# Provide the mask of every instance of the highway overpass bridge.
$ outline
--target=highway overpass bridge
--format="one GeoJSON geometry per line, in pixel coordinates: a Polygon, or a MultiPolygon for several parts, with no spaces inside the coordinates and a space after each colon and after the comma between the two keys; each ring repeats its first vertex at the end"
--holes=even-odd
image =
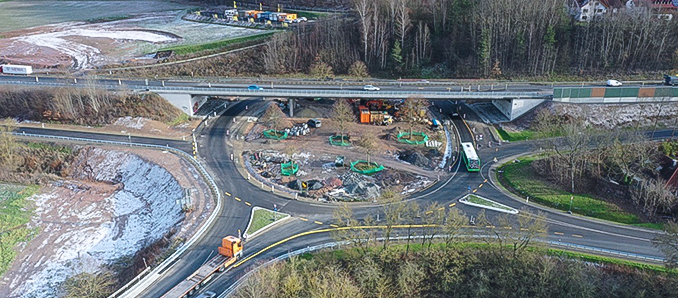
{"type": "MultiPolygon", "coordinates": [[[[549,92],[517,92],[495,91],[475,92],[410,90],[394,91],[367,91],[345,90],[299,89],[274,89],[252,90],[244,88],[207,88],[185,87],[157,87],[143,86],[142,90],[154,92],[162,96],[191,116],[206,101],[209,96],[250,97],[275,98],[289,98],[293,103],[294,98],[342,98],[365,99],[405,99],[409,97],[417,96],[430,100],[480,100],[491,101],[496,105],[503,107],[502,113],[512,120],[552,97],[549,92]]],[[[293,115],[293,109],[289,112],[293,115]]]]}
{"type": "MultiPolygon", "coordinates": [[[[500,91],[496,90],[494,85],[479,85],[472,87],[456,89],[453,85],[440,83],[420,84],[407,84],[391,82],[375,83],[383,88],[379,91],[363,91],[360,82],[349,85],[345,83],[318,85],[311,81],[277,81],[274,88],[272,82],[270,87],[259,90],[250,90],[244,82],[236,83],[209,83],[194,81],[163,81],[108,79],[95,80],[97,88],[116,90],[125,89],[140,92],[155,92],[192,117],[210,96],[235,97],[294,98],[318,98],[393,99],[403,99],[413,96],[418,96],[431,100],[464,100],[489,101],[510,120],[514,120],[544,102],[550,100],[577,104],[598,103],[607,104],[678,101],[678,88],[668,87],[659,85],[651,86],[629,84],[622,87],[584,86],[570,87],[538,84],[518,83],[506,83],[500,91]]],[[[53,77],[12,77],[0,76],[0,84],[53,87],[92,88],[92,83],[78,83],[76,79],[68,79],[53,77]]]]}

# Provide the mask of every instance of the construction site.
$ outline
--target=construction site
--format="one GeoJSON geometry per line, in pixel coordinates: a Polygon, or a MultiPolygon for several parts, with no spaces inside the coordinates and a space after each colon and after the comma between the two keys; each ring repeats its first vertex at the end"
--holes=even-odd
{"type": "MultiPolygon", "coordinates": [[[[241,129],[247,150],[240,153],[243,159],[243,164],[251,181],[263,187],[285,192],[296,198],[306,198],[323,201],[376,201],[385,189],[407,194],[422,190],[432,185],[446,173],[453,146],[449,146],[453,139],[448,129],[435,119],[435,113],[428,108],[422,109],[420,121],[412,127],[413,131],[426,135],[427,139],[417,145],[401,141],[398,136],[409,130],[411,124],[403,121],[400,111],[403,101],[371,100],[347,100],[353,111],[354,121],[348,125],[344,133],[340,132],[337,123],[333,118],[334,99],[295,99],[295,117],[289,119],[288,126],[280,131],[284,138],[268,138],[266,132],[271,129],[260,119],[270,103],[260,102],[251,113],[259,117],[257,122],[253,116],[241,129]],[[366,135],[374,136],[375,144],[369,153],[357,141],[366,135]],[[375,165],[376,169],[367,173],[362,172],[356,164],[367,160],[375,165]],[[332,141],[340,135],[343,143],[332,141]]],[[[283,111],[288,111],[288,101],[270,102],[280,106],[283,111]]]]}

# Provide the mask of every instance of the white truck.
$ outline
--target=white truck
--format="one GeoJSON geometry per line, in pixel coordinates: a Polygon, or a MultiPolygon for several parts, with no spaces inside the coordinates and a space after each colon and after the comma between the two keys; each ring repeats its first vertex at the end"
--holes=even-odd
{"type": "Polygon", "coordinates": [[[29,75],[33,73],[32,67],[31,66],[19,65],[14,65],[6,64],[4,65],[0,65],[0,73],[8,74],[25,75],[29,75]]]}

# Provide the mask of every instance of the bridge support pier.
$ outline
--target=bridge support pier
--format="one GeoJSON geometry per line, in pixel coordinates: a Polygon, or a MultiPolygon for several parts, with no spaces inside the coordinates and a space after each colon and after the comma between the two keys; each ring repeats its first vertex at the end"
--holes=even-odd
{"type": "Polygon", "coordinates": [[[492,100],[493,105],[499,109],[510,121],[512,121],[535,108],[547,100],[543,99],[501,99],[499,100],[492,100]]]}
{"type": "Polygon", "coordinates": [[[194,96],[189,94],[171,93],[157,93],[162,97],[168,101],[168,102],[182,111],[191,117],[195,116],[195,112],[207,101],[207,96],[194,96]]]}
{"type": "Polygon", "coordinates": [[[295,100],[293,98],[289,98],[288,101],[289,113],[289,117],[294,117],[294,108],[295,100]]]}

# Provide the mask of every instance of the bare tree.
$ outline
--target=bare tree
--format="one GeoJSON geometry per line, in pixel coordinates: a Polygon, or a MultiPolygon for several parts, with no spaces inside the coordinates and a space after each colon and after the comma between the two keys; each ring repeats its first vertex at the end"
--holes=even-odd
{"type": "Polygon", "coordinates": [[[330,78],[334,76],[334,73],[332,67],[328,64],[323,61],[322,60],[320,56],[318,55],[315,59],[314,63],[310,66],[309,70],[309,74],[313,77],[315,78],[322,79],[330,78]]]}
{"type": "Polygon", "coordinates": [[[404,206],[402,202],[402,195],[394,190],[393,188],[386,188],[382,193],[379,200],[380,202],[385,204],[384,207],[384,219],[386,224],[384,244],[383,249],[387,248],[390,242],[390,238],[393,230],[393,226],[401,223],[404,206]]]}
{"type": "Polygon", "coordinates": [[[359,140],[358,142],[358,146],[362,148],[362,151],[366,154],[367,158],[367,162],[370,163],[371,161],[371,156],[373,153],[377,148],[377,144],[375,136],[371,134],[363,134],[359,140]]]}
{"type": "Polygon", "coordinates": [[[0,166],[4,167],[11,168],[16,165],[17,158],[15,150],[16,146],[17,146],[16,139],[12,133],[13,133],[16,127],[16,120],[9,118],[5,119],[0,127],[0,166]]]}
{"type": "Polygon", "coordinates": [[[409,124],[409,135],[412,139],[413,128],[424,116],[429,103],[423,98],[419,96],[413,96],[407,98],[404,102],[402,106],[400,111],[401,115],[400,117],[409,124]]]}
{"type": "Polygon", "coordinates": [[[671,268],[678,268],[678,223],[674,222],[667,222],[665,225],[665,230],[663,234],[658,234],[653,240],[653,244],[663,252],[665,256],[665,263],[666,267],[671,268]]]}
{"type": "Polygon", "coordinates": [[[575,194],[575,177],[577,173],[582,174],[584,169],[576,166],[582,166],[585,159],[592,136],[593,130],[585,125],[581,119],[558,119],[553,116],[547,117],[542,116],[537,123],[537,130],[541,136],[546,137],[539,142],[546,148],[551,150],[559,157],[563,159],[566,165],[569,178],[571,192],[575,194]]]}
{"type": "Polygon", "coordinates": [[[95,273],[83,272],[67,279],[63,285],[64,289],[66,293],[64,297],[69,298],[77,298],[84,297],[101,298],[106,297],[113,292],[115,284],[115,280],[113,276],[110,272],[104,271],[105,272],[95,273]]]}
{"type": "Polygon", "coordinates": [[[355,229],[359,224],[355,217],[352,209],[347,203],[343,203],[337,208],[333,210],[332,218],[335,225],[340,227],[332,231],[332,236],[335,240],[340,241],[348,241],[353,242],[356,237],[355,229]]]}
{"type": "Polygon", "coordinates": [[[422,228],[422,245],[425,245],[428,241],[428,248],[430,248],[437,233],[441,228],[444,224],[445,220],[445,207],[440,205],[436,201],[425,208],[424,214],[422,218],[424,225],[422,228]]]}
{"type": "Polygon", "coordinates": [[[356,60],[350,67],[348,73],[349,75],[360,79],[364,78],[369,77],[369,71],[366,64],[362,61],[356,60]]]}
{"type": "Polygon", "coordinates": [[[646,212],[651,218],[660,210],[664,212],[669,212],[678,202],[678,197],[676,197],[671,189],[667,187],[665,181],[651,179],[643,182],[636,188],[632,189],[632,198],[637,205],[642,207],[644,212],[646,212]]]}
{"type": "Polygon", "coordinates": [[[468,224],[469,220],[467,216],[463,212],[458,209],[450,209],[447,214],[443,228],[444,238],[446,248],[450,248],[454,243],[461,240],[461,233],[463,226],[468,224]]]}
{"type": "Polygon", "coordinates": [[[268,126],[273,130],[278,131],[285,127],[289,125],[288,121],[286,121],[286,117],[278,105],[274,103],[271,103],[264,114],[261,119],[264,124],[268,126]]]}
{"type": "Polygon", "coordinates": [[[409,253],[410,245],[411,240],[415,233],[415,229],[412,226],[416,223],[418,218],[420,214],[420,209],[419,204],[415,201],[409,201],[404,203],[403,212],[403,216],[404,222],[407,226],[407,240],[405,256],[409,253]]]}
{"type": "Polygon", "coordinates": [[[356,119],[353,109],[348,103],[346,99],[338,99],[333,106],[332,116],[332,120],[335,122],[339,129],[342,142],[343,142],[346,130],[356,119]]]}
{"type": "Polygon", "coordinates": [[[284,149],[284,153],[288,158],[289,162],[292,164],[296,164],[296,160],[294,159],[294,155],[299,153],[299,149],[297,145],[293,143],[289,144],[287,144],[284,149]]]}

